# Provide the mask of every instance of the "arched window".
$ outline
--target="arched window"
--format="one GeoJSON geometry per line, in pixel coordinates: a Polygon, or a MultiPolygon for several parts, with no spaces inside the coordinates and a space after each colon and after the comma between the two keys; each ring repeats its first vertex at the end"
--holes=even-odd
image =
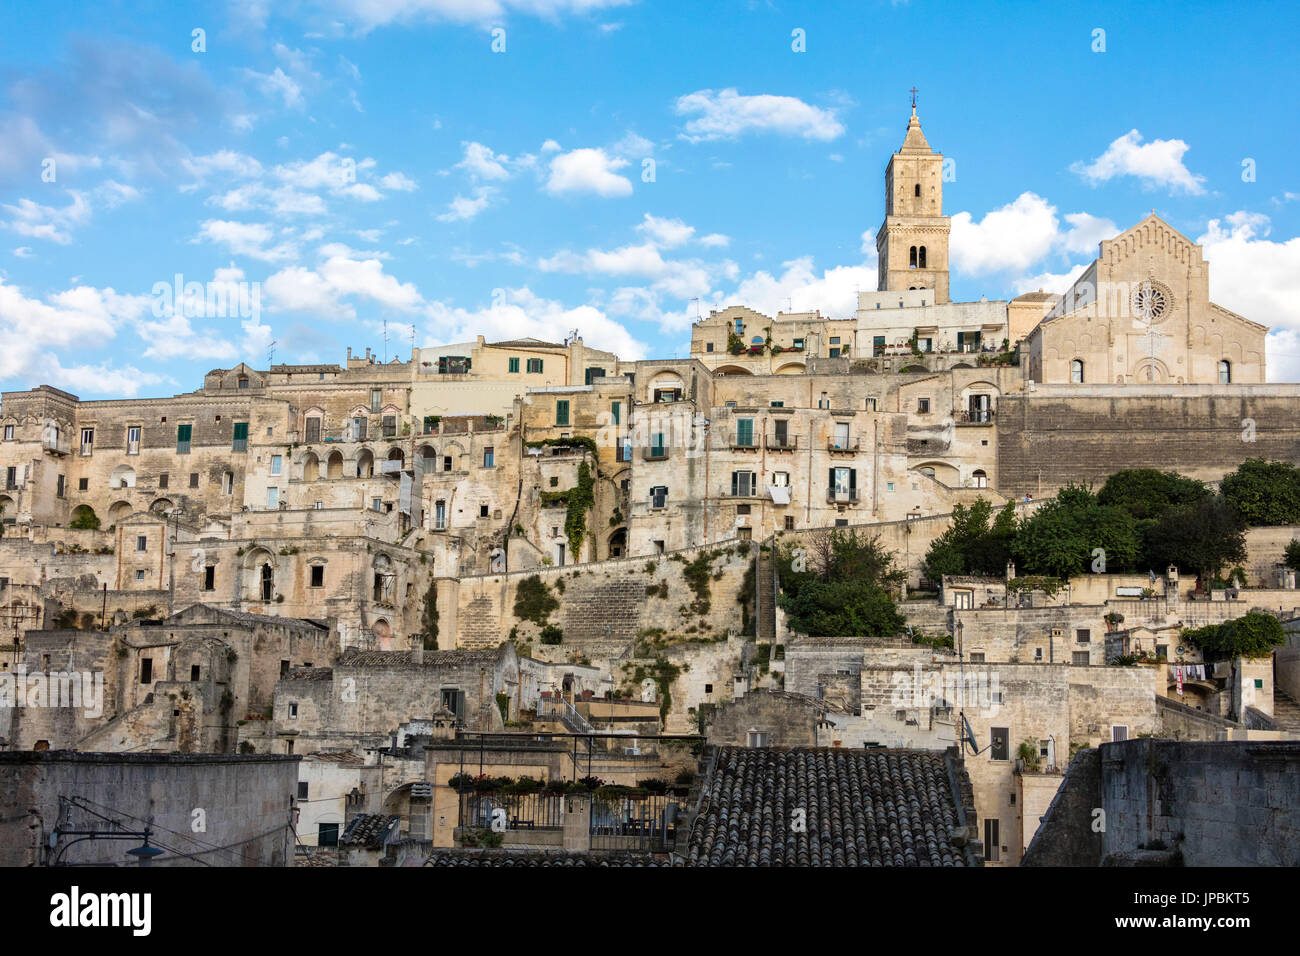
{"type": "Polygon", "coordinates": [[[1221,360],[1218,364],[1218,380],[1220,384],[1231,384],[1231,366],[1229,361],[1225,360],[1221,360]]]}
{"type": "Polygon", "coordinates": [[[922,246],[919,249],[919,257],[918,262],[919,268],[926,268],[926,247],[922,246]]]}
{"type": "Polygon", "coordinates": [[[919,183],[914,185],[914,196],[919,198],[921,195],[921,188],[919,183]]]}
{"type": "Polygon", "coordinates": [[[987,475],[985,471],[981,469],[976,469],[972,474],[973,485],[977,488],[987,488],[987,475]]]}
{"type": "Polygon", "coordinates": [[[909,254],[909,267],[913,268],[917,267],[918,250],[916,246],[911,246],[909,254]]]}
{"type": "Polygon", "coordinates": [[[265,601],[271,601],[274,596],[273,571],[269,562],[262,565],[260,572],[260,589],[261,599],[265,601]]]}
{"type": "Polygon", "coordinates": [[[1084,363],[1080,359],[1071,360],[1070,369],[1071,383],[1084,383],[1084,363]]]}

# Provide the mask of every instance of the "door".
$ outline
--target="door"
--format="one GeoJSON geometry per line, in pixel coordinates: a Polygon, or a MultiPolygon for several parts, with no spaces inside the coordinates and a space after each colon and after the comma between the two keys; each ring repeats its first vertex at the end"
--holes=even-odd
{"type": "Polygon", "coordinates": [[[834,444],[836,449],[845,449],[849,447],[849,424],[845,422],[836,422],[834,428],[834,444]]]}
{"type": "Polygon", "coordinates": [[[788,444],[788,421],[784,419],[778,419],[774,421],[775,444],[778,447],[786,447],[788,444]]]}

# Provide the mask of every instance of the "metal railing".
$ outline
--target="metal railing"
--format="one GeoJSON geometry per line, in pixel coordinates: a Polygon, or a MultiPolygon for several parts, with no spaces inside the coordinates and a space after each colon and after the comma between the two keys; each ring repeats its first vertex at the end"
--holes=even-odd
{"type": "Polygon", "coordinates": [[[787,451],[793,451],[797,449],[797,436],[788,436],[783,440],[776,437],[769,438],[767,442],[767,447],[772,450],[787,451]]]}
{"type": "Polygon", "coordinates": [[[536,715],[538,719],[553,719],[561,721],[573,733],[587,734],[595,733],[595,729],[576,709],[565,697],[544,697],[539,699],[536,715]]]}
{"type": "Polygon", "coordinates": [[[830,486],[827,493],[827,500],[831,503],[849,503],[858,501],[858,493],[857,489],[837,489],[830,486]]]}
{"type": "Polygon", "coordinates": [[[561,794],[541,792],[514,794],[498,792],[480,793],[460,793],[459,826],[498,830],[502,821],[506,830],[562,830],[564,825],[564,800],[561,794]]]}
{"type": "Polygon", "coordinates": [[[681,807],[677,799],[661,794],[638,796],[621,795],[606,796],[596,793],[592,795],[591,816],[591,849],[596,850],[633,850],[664,852],[675,845],[677,824],[681,807]]]}
{"type": "Polygon", "coordinates": [[[831,438],[828,442],[828,451],[835,452],[853,453],[859,451],[859,443],[856,439],[846,442],[838,442],[831,438]]]}

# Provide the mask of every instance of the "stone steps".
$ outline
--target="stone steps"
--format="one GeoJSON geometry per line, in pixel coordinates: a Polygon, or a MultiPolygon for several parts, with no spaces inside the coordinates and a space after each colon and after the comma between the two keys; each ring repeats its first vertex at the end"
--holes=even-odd
{"type": "Polygon", "coordinates": [[[1287,731],[1292,734],[1300,735],[1300,704],[1290,697],[1274,687],[1273,719],[1279,730],[1287,731]]]}

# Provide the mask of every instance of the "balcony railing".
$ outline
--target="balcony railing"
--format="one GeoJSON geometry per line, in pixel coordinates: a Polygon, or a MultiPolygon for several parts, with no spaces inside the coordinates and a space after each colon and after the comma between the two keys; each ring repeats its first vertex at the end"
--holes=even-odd
{"type": "Polygon", "coordinates": [[[248,447],[248,438],[238,438],[232,440],[232,451],[239,452],[246,452],[248,447]]]}
{"type": "Polygon", "coordinates": [[[731,441],[731,448],[743,450],[757,450],[758,446],[757,440],[751,435],[748,439],[744,439],[737,433],[731,441]]]}
{"type": "Polygon", "coordinates": [[[57,438],[46,437],[42,441],[42,447],[45,451],[56,455],[65,456],[69,454],[70,449],[67,441],[57,438]]]}
{"type": "Polygon", "coordinates": [[[797,436],[787,436],[782,439],[774,436],[768,439],[767,446],[769,450],[780,451],[793,451],[797,449],[797,436]]]}
{"type": "Polygon", "coordinates": [[[995,409],[962,410],[954,412],[954,418],[957,424],[989,424],[994,422],[996,413],[995,409]]]}
{"type": "Polygon", "coordinates": [[[176,444],[176,454],[190,454],[191,445],[191,441],[180,441],[178,440],[176,444]]]}
{"type": "Polygon", "coordinates": [[[829,452],[848,453],[856,453],[859,449],[859,443],[856,439],[842,442],[834,439],[830,439],[827,446],[829,452]]]}
{"type": "Polygon", "coordinates": [[[643,459],[648,461],[661,460],[665,460],[668,456],[666,447],[662,446],[648,446],[643,449],[643,459]]]}
{"type": "Polygon", "coordinates": [[[88,442],[86,443],[82,443],[80,447],[80,456],[92,456],[94,447],[93,442],[88,442]]]}
{"type": "Polygon", "coordinates": [[[828,490],[828,495],[827,499],[829,503],[854,503],[858,501],[858,493],[857,489],[847,489],[831,487],[828,490]]]}

